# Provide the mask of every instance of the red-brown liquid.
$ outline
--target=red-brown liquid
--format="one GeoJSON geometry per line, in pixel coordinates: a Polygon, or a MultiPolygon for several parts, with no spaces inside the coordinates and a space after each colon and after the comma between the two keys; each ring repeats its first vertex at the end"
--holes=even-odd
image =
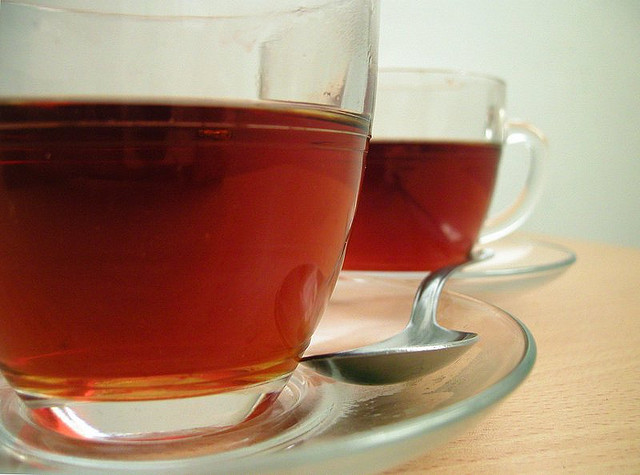
{"type": "Polygon", "coordinates": [[[249,385],[290,372],[307,343],[336,279],[360,181],[369,124],[356,117],[309,109],[292,110],[224,105],[210,107],[120,104],[52,104],[0,105],[0,364],[7,379],[25,394],[102,399],[149,399],[204,394],[249,385]]]}
{"type": "Polygon", "coordinates": [[[475,242],[487,212],[494,187],[501,148],[495,144],[439,142],[383,142],[373,140],[370,145],[364,180],[343,269],[364,270],[419,271],[436,269],[450,264],[464,261],[475,242]]]}

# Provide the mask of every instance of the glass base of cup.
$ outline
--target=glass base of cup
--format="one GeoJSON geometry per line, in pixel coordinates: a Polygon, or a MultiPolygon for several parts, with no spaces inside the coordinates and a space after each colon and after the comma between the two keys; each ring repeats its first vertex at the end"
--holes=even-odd
{"type": "MultiPolygon", "coordinates": [[[[231,403],[230,397],[220,399],[216,396],[188,399],[153,407],[136,405],[142,413],[136,415],[134,406],[121,407],[118,414],[110,413],[114,419],[108,419],[106,412],[98,414],[98,409],[114,409],[110,407],[95,407],[93,423],[97,425],[97,420],[108,422],[111,429],[118,429],[107,438],[105,426],[101,437],[79,438],[43,424],[34,415],[34,409],[27,406],[17,394],[0,379],[0,452],[9,452],[12,459],[31,468],[36,466],[59,471],[83,469],[116,470],[152,470],[148,473],[167,473],[168,468],[184,473],[196,460],[207,461],[211,457],[228,453],[245,456],[299,443],[330,424],[342,415],[334,409],[340,405],[331,385],[327,385],[324,378],[303,368],[299,368],[290,379],[283,378],[279,382],[285,386],[254,403],[248,416],[236,424],[226,425],[230,420],[226,411],[231,403]],[[145,429],[157,431],[144,434],[137,422],[145,422],[145,429]],[[225,418],[215,420],[214,416],[222,413],[225,418]],[[203,426],[204,421],[218,425],[203,426]]],[[[75,414],[86,416],[88,409],[76,406],[72,408],[75,414]]],[[[246,390],[237,395],[249,407],[246,390]]]]}
{"type": "Polygon", "coordinates": [[[40,428],[57,433],[67,438],[109,442],[148,441],[189,437],[234,426],[260,413],[274,401],[286,383],[288,376],[284,376],[279,379],[228,392],[196,397],[141,401],[70,401],[54,399],[25,398],[15,401],[23,419],[40,428]]]}

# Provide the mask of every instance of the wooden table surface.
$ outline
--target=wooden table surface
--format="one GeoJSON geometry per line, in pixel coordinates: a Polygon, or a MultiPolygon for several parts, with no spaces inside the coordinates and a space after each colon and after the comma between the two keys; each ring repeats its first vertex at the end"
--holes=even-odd
{"type": "Polygon", "coordinates": [[[468,433],[432,452],[386,473],[391,474],[552,474],[559,473],[592,474],[640,474],[640,249],[618,247],[594,243],[541,236],[545,241],[554,242],[570,247],[577,255],[577,262],[555,279],[522,292],[488,293],[475,295],[508,311],[525,323],[533,333],[538,347],[537,361],[528,379],[509,397],[468,433]]]}

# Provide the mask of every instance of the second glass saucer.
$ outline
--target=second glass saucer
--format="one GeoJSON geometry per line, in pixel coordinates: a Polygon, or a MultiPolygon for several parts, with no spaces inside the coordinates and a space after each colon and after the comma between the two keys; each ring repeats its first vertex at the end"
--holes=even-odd
{"type": "Polygon", "coordinates": [[[486,244],[485,247],[494,253],[491,258],[464,268],[452,276],[449,289],[483,298],[489,298],[491,294],[515,292],[521,292],[549,282],[564,273],[576,260],[576,254],[568,248],[559,244],[539,239],[532,239],[516,235],[511,235],[495,242],[486,244]]]}
{"type": "Polygon", "coordinates": [[[515,235],[506,237],[483,246],[492,251],[494,256],[486,260],[466,267],[457,273],[454,278],[460,279],[498,277],[514,276],[526,274],[541,274],[547,272],[561,272],[576,261],[576,256],[574,252],[562,245],[537,239],[531,239],[515,235]]]}
{"type": "MultiPolygon", "coordinates": [[[[577,260],[575,252],[562,245],[539,239],[532,239],[517,235],[511,235],[494,242],[481,246],[493,252],[493,256],[481,262],[464,267],[452,276],[447,284],[447,289],[484,298],[490,294],[525,290],[553,280],[569,268],[577,260]]],[[[340,280],[349,281],[370,282],[373,286],[377,283],[386,283],[386,285],[409,285],[416,289],[427,272],[383,271],[341,271],[340,280]]]]}

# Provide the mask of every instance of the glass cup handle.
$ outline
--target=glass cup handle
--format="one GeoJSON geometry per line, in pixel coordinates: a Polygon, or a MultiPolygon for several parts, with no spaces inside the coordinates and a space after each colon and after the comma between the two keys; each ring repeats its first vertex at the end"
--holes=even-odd
{"type": "Polygon", "coordinates": [[[521,121],[506,121],[505,126],[505,146],[524,145],[528,152],[529,166],[525,184],[520,193],[509,206],[487,218],[478,238],[478,243],[483,244],[491,242],[510,234],[522,225],[530,215],[541,194],[543,186],[543,176],[548,154],[548,146],[547,141],[543,133],[531,124],[521,121]]]}

